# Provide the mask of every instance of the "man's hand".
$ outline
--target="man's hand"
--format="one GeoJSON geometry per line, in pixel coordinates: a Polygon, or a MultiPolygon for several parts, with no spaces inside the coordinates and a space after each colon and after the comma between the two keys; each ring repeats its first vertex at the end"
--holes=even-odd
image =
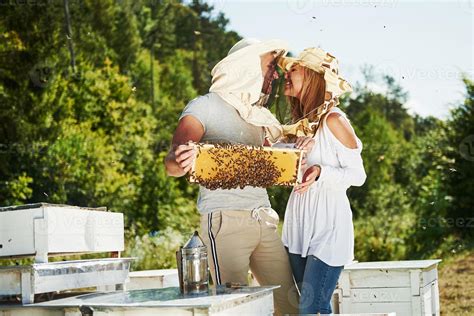
{"type": "Polygon", "coordinates": [[[319,165],[315,165],[310,167],[306,170],[306,171],[303,176],[303,182],[300,184],[296,186],[294,191],[301,194],[307,191],[311,185],[315,182],[317,177],[319,177],[321,170],[320,166],[319,165]]]}
{"type": "Polygon", "coordinates": [[[186,175],[191,170],[196,154],[194,147],[191,142],[199,142],[204,134],[204,126],[194,117],[190,115],[184,117],[179,121],[178,126],[174,134],[172,142],[172,147],[165,159],[165,164],[167,173],[169,176],[180,177],[186,175]]]}
{"type": "Polygon", "coordinates": [[[178,165],[183,171],[184,173],[188,173],[191,169],[193,165],[194,161],[196,157],[196,151],[195,147],[192,143],[188,143],[188,144],[176,146],[174,152],[175,159],[178,165]]]}

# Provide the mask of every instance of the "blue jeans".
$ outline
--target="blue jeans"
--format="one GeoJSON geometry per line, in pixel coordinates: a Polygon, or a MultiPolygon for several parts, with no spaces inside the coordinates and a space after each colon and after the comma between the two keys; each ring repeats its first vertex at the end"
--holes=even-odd
{"type": "Polygon", "coordinates": [[[341,272],[344,266],[333,267],[328,265],[316,257],[310,255],[303,259],[300,254],[295,254],[289,253],[289,258],[294,277],[301,295],[299,306],[299,314],[332,314],[331,303],[332,295],[334,291],[341,272]]]}

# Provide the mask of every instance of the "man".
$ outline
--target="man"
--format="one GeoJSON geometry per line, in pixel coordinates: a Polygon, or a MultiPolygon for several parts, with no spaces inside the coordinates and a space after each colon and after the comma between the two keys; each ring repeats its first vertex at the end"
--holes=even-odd
{"type": "MultiPolygon", "coordinates": [[[[263,106],[271,90],[271,83],[278,75],[275,68],[276,58],[286,52],[286,43],[276,40],[263,42],[251,39],[243,39],[233,46],[226,57],[215,66],[211,73],[213,77],[210,93],[192,100],[183,111],[173,138],[172,147],[164,162],[169,176],[181,177],[190,171],[196,154],[192,146],[187,142],[238,143],[262,147],[266,135],[272,138],[278,136],[280,124],[268,109],[263,106]]],[[[242,189],[222,190],[209,190],[201,186],[197,206],[201,214],[201,235],[209,250],[211,275],[216,286],[228,282],[248,284],[248,267],[261,285],[281,285],[274,293],[276,313],[280,314],[285,313],[297,313],[297,296],[286,251],[277,232],[278,215],[271,207],[266,190],[262,188],[246,187],[242,189]]]]}

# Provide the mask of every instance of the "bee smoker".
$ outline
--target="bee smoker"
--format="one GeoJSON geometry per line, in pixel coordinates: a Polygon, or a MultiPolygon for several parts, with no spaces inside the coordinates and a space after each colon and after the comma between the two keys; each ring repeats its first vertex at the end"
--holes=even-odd
{"type": "Polygon", "coordinates": [[[176,252],[179,280],[181,293],[185,295],[190,294],[199,294],[208,293],[208,286],[209,278],[208,263],[207,248],[204,244],[197,231],[195,231],[193,235],[180,250],[176,252]]]}

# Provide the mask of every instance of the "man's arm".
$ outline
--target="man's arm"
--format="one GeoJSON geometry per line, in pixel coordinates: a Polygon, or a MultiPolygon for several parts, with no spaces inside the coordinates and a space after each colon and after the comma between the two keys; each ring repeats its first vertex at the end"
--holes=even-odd
{"type": "Polygon", "coordinates": [[[190,141],[195,142],[199,142],[204,134],[204,128],[200,121],[191,115],[187,115],[180,120],[173,137],[171,149],[165,159],[165,165],[168,176],[180,177],[183,176],[191,170],[196,154],[193,146],[186,144],[190,141]]]}

